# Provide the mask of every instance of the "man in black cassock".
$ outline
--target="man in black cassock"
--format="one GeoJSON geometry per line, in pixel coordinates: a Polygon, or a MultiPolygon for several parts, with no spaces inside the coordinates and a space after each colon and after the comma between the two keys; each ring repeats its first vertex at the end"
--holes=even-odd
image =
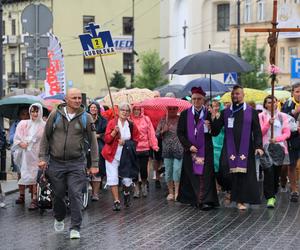
{"type": "Polygon", "coordinates": [[[224,109],[221,113],[220,117],[216,118],[212,112],[212,122],[211,127],[215,130],[220,130],[224,125],[225,134],[223,147],[220,159],[220,166],[218,180],[221,186],[227,190],[231,190],[231,201],[237,202],[238,209],[242,210],[246,209],[245,203],[254,204],[259,204],[260,200],[259,187],[256,173],[255,156],[256,154],[263,155],[262,135],[257,111],[252,108],[244,102],[244,92],[241,86],[236,85],[231,92],[232,103],[231,107],[224,109]]]}
{"type": "Polygon", "coordinates": [[[178,196],[177,201],[199,207],[203,210],[208,210],[219,205],[214,174],[213,157],[213,148],[212,139],[213,131],[210,130],[211,115],[204,105],[206,93],[199,87],[193,87],[191,91],[192,93],[192,102],[193,106],[187,110],[183,111],[180,116],[177,129],[177,135],[184,148],[184,155],[178,196]]]}

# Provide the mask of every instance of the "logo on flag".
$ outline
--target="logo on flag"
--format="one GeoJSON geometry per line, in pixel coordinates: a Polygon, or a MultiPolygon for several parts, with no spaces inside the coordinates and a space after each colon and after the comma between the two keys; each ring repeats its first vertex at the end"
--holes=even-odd
{"type": "Polygon", "coordinates": [[[102,55],[109,55],[114,54],[116,53],[110,31],[102,31],[97,33],[96,30],[100,28],[100,26],[93,23],[89,23],[85,28],[89,33],[84,34],[80,35],[79,36],[84,53],[85,58],[93,58],[102,55]]]}

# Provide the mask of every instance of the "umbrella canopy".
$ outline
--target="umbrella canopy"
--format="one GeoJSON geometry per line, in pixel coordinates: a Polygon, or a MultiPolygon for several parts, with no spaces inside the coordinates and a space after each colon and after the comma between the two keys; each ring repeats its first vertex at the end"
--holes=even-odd
{"type": "Polygon", "coordinates": [[[183,85],[167,84],[168,85],[164,85],[154,89],[158,91],[159,91],[161,96],[165,96],[166,94],[170,92],[174,93],[176,97],[182,97],[181,93],[180,92],[182,91],[183,85]]]}
{"type": "MultiPolygon", "coordinates": [[[[199,86],[208,94],[210,91],[210,78],[198,78],[191,81],[185,85],[180,93],[181,97],[188,96],[186,95],[191,95],[191,93],[190,91],[192,87],[199,87],[199,86]]],[[[230,91],[224,84],[217,80],[213,79],[211,79],[211,88],[212,96],[222,95],[223,94],[226,92],[230,91]]]]}
{"type": "Polygon", "coordinates": [[[51,111],[55,108],[60,104],[64,102],[62,100],[54,99],[46,99],[48,100],[44,100],[44,103],[48,110],[51,111]]]}
{"type": "MultiPolygon", "coordinates": [[[[268,94],[267,92],[260,90],[253,89],[249,88],[244,88],[244,91],[245,95],[244,100],[245,102],[249,102],[262,103],[264,99],[268,94]]],[[[221,97],[221,101],[224,103],[225,102],[231,102],[231,94],[232,93],[228,92],[221,97]]]]}
{"type": "Polygon", "coordinates": [[[232,54],[226,53],[210,50],[198,53],[187,56],[178,61],[173,67],[171,67],[167,73],[170,74],[186,75],[191,74],[214,74],[232,72],[247,72],[252,70],[253,68],[252,66],[242,59],[232,54]]]}
{"type": "MultiPolygon", "coordinates": [[[[274,95],[278,100],[283,101],[284,101],[291,97],[291,92],[284,90],[275,90],[274,93],[274,95]]],[[[267,93],[270,94],[271,94],[271,90],[268,90],[267,93]]]]}
{"type": "MultiPolygon", "coordinates": [[[[150,99],[154,97],[154,92],[148,89],[144,89],[135,88],[131,89],[127,89],[118,91],[120,92],[112,93],[112,97],[114,104],[114,105],[118,105],[123,102],[126,102],[130,104],[139,102],[143,101],[147,99],[150,99]]],[[[103,105],[111,106],[109,95],[106,95],[103,100],[103,105]]]]}
{"type": "Polygon", "coordinates": [[[23,94],[25,95],[18,95],[5,98],[4,97],[1,101],[0,99],[0,116],[2,116],[11,119],[18,119],[18,112],[20,108],[25,106],[29,108],[30,105],[34,103],[38,103],[42,104],[44,113],[47,115],[49,113],[44,101],[41,97],[29,95],[23,94]]]}
{"type": "Polygon", "coordinates": [[[50,99],[64,100],[65,98],[65,94],[61,93],[60,94],[52,95],[54,96],[49,96],[44,98],[45,100],[50,99]]]}
{"type": "Polygon", "coordinates": [[[159,98],[155,98],[147,100],[137,104],[136,105],[144,108],[144,114],[148,116],[151,120],[154,127],[156,128],[161,118],[162,118],[166,115],[167,107],[170,106],[175,106],[179,108],[178,112],[182,112],[183,110],[187,109],[193,105],[187,101],[175,98],[165,97],[161,97],[159,98]]]}

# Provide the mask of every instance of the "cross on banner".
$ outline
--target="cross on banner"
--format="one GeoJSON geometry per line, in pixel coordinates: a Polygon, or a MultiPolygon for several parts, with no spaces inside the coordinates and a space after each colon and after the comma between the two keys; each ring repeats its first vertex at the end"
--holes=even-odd
{"type": "MultiPolygon", "coordinates": [[[[277,28],[278,23],[277,20],[277,12],[278,0],[274,0],[273,3],[273,9],[272,28],[247,28],[246,27],[245,32],[259,32],[257,33],[268,32],[269,34],[268,39],[268,43],[270,48],[270,52],[269,57],[270,65],[275,65],[276,63],[276,51],[278,36],[280,32],[300,32],[300,28],[277,28]]],[[[274,92],[275,78],[274,76],[271,80],[271,84],[272,90],[271,95],[272,93],[272,97],[274,97],[274,92]]],[[[273,140],[274,134],[274,127],[272,123],[271,130],[271,137],[273,140]]],[[[272,105],[271,114],[272,119],[274,116],[274,105],[272,105]]],[[[274,98],[272,98],[272,103],[274,102],[274,98]]]]}

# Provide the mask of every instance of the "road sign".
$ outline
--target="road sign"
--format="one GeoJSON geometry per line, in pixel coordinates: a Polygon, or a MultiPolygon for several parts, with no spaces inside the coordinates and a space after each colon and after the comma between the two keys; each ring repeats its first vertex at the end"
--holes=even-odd
{"type": "Polygon", "coordinates": [[[300,78],[300,58],[292,58],[291,61],[291,77],[292,79],[299,78],[300,78]]]}
{"type": "Polygon", "coordinates": [[[48,7],[42,4],[30,4],[23,10],[21,16],[22,24],[24,31],[29,33],[30,34],[34,35],[38,34],[39,35],[46,34],[52,27],[53,21],[53,17],[51,12],[48,7]]]}
{"type": "Polygon", "coordinates": [[[88,33],[83,34],[79,36],[84,53],[84,57],[89,58],[93,58],[102,55],[107,55],[116,54],[113,41],[111,36],[110,31],[106,31],[98,32],[97,34],[96,30],[101,27],[100,26],[93,23],[89,23],[85,28],[86,30],[90,32],[90,34],[88,33]]]}
{"type": "Polygon", "coordinates": [[[237,73],[235,72],[232,72],[228,73],[224,73],[224,84],[232,85],[236,85],[237,83],[237,73]]]}

